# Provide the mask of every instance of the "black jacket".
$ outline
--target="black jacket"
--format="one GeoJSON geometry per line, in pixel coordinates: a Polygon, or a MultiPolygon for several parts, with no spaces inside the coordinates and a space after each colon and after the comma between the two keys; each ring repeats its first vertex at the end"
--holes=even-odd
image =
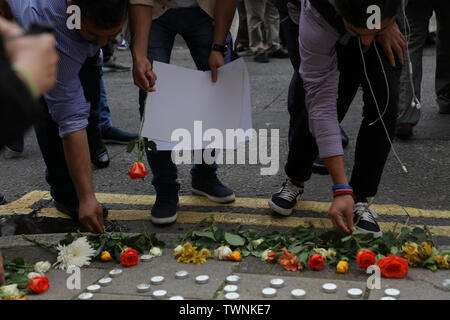
{"type": "Polygon", "coordinates": [[[39,103],[33,98],[29,89],[17,76],[15,72],[11,68],[8,58],[5,52],[2,39],[0,37],[0,149],[6,144],[20,137],[38,118],[40,107],[39,103]]]}

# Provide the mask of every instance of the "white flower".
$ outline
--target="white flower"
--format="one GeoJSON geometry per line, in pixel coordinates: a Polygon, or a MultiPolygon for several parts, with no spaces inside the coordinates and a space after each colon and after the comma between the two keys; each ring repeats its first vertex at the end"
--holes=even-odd
{"type": "Polygon", "coordinates": [[[13,284],[11,285],[0,287],[0,295],[2,295],[8,297],[13,298],[17,297],[20,293],[17,284],[13,284]]]}
{"type": "Polygon", "coordinates": [[[336,257],[337,253],[335,249],[331,248],[329,250],[328,248],[327,255],[328,259],[334,259],[332,258],[336,257]]]}
{"type": "Polygon", "coordinates": [[[230,255],[232,254],[232,250],[227,246],[221,246],[214,251],[214,255],[220,260],[227,260],[230,255]]]}
{"type": "Polygon", "coordinates": [[[150,251],[150,255],[155,256],[155,257],[162,256],[162,250],[158,247],[153,247],[150,251]]]}
{"type": "Polygon", "coordinates": [[[313,251],[318,254],[321,254],[324,259],[327,259],[328,253],[328,251],[326,249],[322,248],[314,248],[313,251]]]}
{"type": "Polygon", "coordinates": [[[264,251],[261,255],[261,260],[263,261],[267,261],[268,259],[268,255],[270,251],[270,249],[268,249],[264,251]]]}
{"type": "Polygon", "coordinates": [[[79,267],[85,266],[90,264],[90,259],[95,253],[95,251],[89,244],[86,237],[81,237],[67,246],[58,245],[57,249],[59,252],[56,264],[59,269],[65,269],[72,265],[79,267]]]}
{"type": "Polygon", "coordinates": [[[50,262],[46,261],[39,261],[41,262],[37,262],[34,267],[35,272],[40,273],[46,273],[50,270],[51,266],[50,262]]]}
{"type": "Polygon", "coordinates": [[[183,250],[183,246],[179,245],[175,248],[174,248],[173,252],[175,253],[173,254],[180,254],[182,253],[184,249],[183,250]]]}
{"type": "Polygon", "coordinates": [[[27,277],[28,279],[32,279],[34,278],[43,276],[43,274],[35,272],[31,272],[29,273],[28,273],[27,277]]]}
{"type": "Polygon", "coordinates": [[[260,239],[256,240],[253,240],[252,243],[253,248],[256,249],[263,241],[264,243],[264,239],[260,239]]]}

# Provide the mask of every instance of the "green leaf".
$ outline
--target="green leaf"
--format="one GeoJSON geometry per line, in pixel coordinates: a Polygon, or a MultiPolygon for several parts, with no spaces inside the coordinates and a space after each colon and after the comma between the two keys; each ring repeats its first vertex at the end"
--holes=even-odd
{"type": "Polygon", "coordinates": [[[215,231],[214,236],[215,240],[218,242],[223,242],[224,240],[225,231],[222,229],[219,228],[215,231]]]}
{"type": "Polygon", "coordinates": [[[400,251],[399,250],[397,247],[393,246],[394,247],[391,247],[390,253],[393,255],[398,255],[400,251]]]}
{"type": "Polygon", "coordinates": [[[156,152],[157,150],[157,146],[155,142],[153,141],[147,141],[146,143],[146,147],[150,148],[152,151],[156,152]]]}
{"type": "Polygon", "coordinates": [[[214,248],[217,244],[216,241],[205,237],[203,237],[201,238],[195,242],[195,245],[200,249],[205,248],[210,249],[214,248]]]}
{"type": "Polygon", "coordinates": [[[25,262],[23,258],[17,258],[12,261],[16,266],[21,266],[25,265],[25,262]]]}
{"type": "Polygon", "coordinates": [[[212,231],[194,231],[193,234],[194,237],[199,237],[203,238],[204,237],[210,239],[214,241],[216,241],[216,239],[212,231]]]}
{"type": "Polygon", "coordinates": [[[341,242],[346,242],[352,239],[352,235],[348,236],[347,236],[341,239],[341,242]]]}
{"type": "Polygon", "coordinates": [[[245,241],[241,236],[227,232],[226,231],[224,236],[225,240],[229,245],[237,247],[243,246],[245,243],[245,241]]]}
{"type": "Polygon", "coordinates": [[[128,143],[127,148],[127,153],[132,153],[137,143],[137,140],[135,139],[133,140],[132,140],[128,143]]]}
{"type": "Polygon", "coordinates": [[[65,246],[70,245],[75,239],[75,237],[70,233],[66,235],[64,239],[62,239],[59,243],[60,245],[65,246]]]}

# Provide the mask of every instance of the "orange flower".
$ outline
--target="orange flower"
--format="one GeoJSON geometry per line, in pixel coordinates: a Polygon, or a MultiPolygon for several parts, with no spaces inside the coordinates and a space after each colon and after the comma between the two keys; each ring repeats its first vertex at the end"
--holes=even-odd
{"type": "Polygon", "coordinates": [[[375,264],[376,262],[376,257],[375,253],[374,253],[369,250],[362,250],[358,252],[357,257],[356,259],[358,264],[361,269],[365,270],[370,266],[375,264]]]}
{"type": "Polygon", "coordinates": [[[267,260],[268,262],[272,262],[275,258],[275,257],[277,254],[277,250],[271,250],[268,252],[268,256],[267,260]]]}
{"type": "Polygon", "coordinates": [[[283,249],[282,247],[283,254],[278,260],[277,262],[285,268],[285,270],[294,272],[298,270],[302,270],[304,268],[303,267],[297,257],[291,253],[284,247],[283,249]]]}
{"type": "Polygon", "coordinates": [[[240,261],[241,259],[241,255],[239,251],[233,251],[231,255],[228,258],[229,260],[234,261],[240,261]]]}
{"type": "Polygon", "coordinates": [[[341,262],[340,260],[336,267],[337,273],[344,274],[348,272],[349,268],[348,262],[342,260],[341,262]]]}
{"type": "Polygon", "coordinates": [[[407,275],[408,271],[408,261],[400,256],[389,255],[388,257],[380,259],[377,264],[380,269],[382,275],[387,278],[403,278],[407,275]]]}
{"type": "Polygon", "coordinates": [[[103,251],[101,254],[101,258],[100,256],[101,261],[106,262],[111,261],[112,259],[112,258],[109,252],[107,251],[103,251]]]}
{"type": "Polygon", "coordinates": [[[148,173],[148,172],[145,167],[145,165],[141,162],[138,162],[134,163],[131,169],[128,173],[131,179],[133,179],[144,178],[148,173]]]}

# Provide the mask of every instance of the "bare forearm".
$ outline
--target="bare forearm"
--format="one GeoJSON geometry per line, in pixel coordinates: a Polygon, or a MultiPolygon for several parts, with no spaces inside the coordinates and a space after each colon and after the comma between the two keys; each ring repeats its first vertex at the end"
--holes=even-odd
{"type": "Polygon", "coordinates": [[[81,202],[95,198],[93,180],[90,156],[86,130],[81,130],[70,134],[62,139],[66,161],[70,174],[80,202],[81,202]]]}
{"type": "Polygon", "coordinates": [[[217,0],[215,6],[215,10],[214,14],[215,18],[214,39],[214,43],[221,45],[225,43],[227,35],[229,31],[236,11],[238,0],[217,0]]]}
{"type": "Polygon", "coordinates": [[[325,158],[324,161],[327,168],[330,173],[331,176],[334,184],[348,184],[348,181],[346,175],[343,156],[335,156],[333,157],[325,158]]]}
{"type": "Polygon", "coordinates": [[[148,42],[152,20],[152,7],[143,5],[131,5],[129,16],[131,33],[132,41],[132,51],[133,59],[141,59],[147,57],[148,42]]]}

